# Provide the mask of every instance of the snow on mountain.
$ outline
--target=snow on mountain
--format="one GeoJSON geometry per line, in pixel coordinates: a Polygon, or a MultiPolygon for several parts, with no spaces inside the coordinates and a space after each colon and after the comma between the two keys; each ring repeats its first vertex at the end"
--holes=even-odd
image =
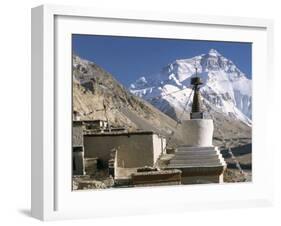
{"type": "MultiPolygon", "coordinates": [[[[201,88],[201,92],[204,105],[211,112],[218,112],[230,118],[239,120],[251,126],[252,110],[252,81],[230,60],[221,55],[218,51],[212,49],[207,53],[187,59],[182,59],[176,60],[172,63],[164,67],[159,73],[148,76],[142,76],[137,81],[130,85],[129,89],[131,93],[148,101],[165,113],[179,120],[179,114],[183,109],[191,92],[190,83],[190,78],[195,75],[197,67],[197,73],[202,79],[204,83],[201,88]],[[166,94],[173,93],[170,95],[166,94]]],[[[188,117],[187,112],[183,117],[188,117]]]]}

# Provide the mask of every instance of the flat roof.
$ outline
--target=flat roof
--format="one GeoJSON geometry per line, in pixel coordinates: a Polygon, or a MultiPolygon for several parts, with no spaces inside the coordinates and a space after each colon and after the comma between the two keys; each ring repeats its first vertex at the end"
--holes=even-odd
{"type": "Polygon", "coordinates": [[[114,131],[116,132],[112,132],[96,133],[84,134],[84,136],[89,136],[87,137],[94,136],[122,136],[139,135],[147,135],[158,134],[153,131],[135,131],[131,132],[125,131],[114,131]]]}
{"type": "Polygon", "coordinates": [[[86,122],[99,122],[100,121],[107,122],[107,120],[97,119],[87,119],[75,120],[76,119],[72,120],[73,123],[77,122],[75,123],[81,122],[79,123],[86,122]]]}
{"type": "Polygon", "coordinates": [[[84,120],[80,120],[83,122],[98,122],[102,121],[103,122],[107,122],[107,120],[97,119],[93,120],[95,119],[90,120],[92,119],[86,119],[84,120]]]}

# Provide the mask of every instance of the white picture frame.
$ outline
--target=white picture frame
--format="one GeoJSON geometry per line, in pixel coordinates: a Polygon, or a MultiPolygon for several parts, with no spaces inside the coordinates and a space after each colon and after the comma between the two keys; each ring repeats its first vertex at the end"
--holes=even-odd
{"type": "Polygon", "coordinates": [[[166,212],[175,212],[200,209],[244,207],[271,205],[273,201],[273,178],[265,172],[273,172],[273,151],[269,148],[266,119],[268,115],[267,110],[272,103],[266,100],[263,92],[258,92],[261,88],[270,94],[271,90],[265,85],[273,82],[273,24],[271,20],[247,18],[177,14],[165,13],[121,11],[67,6],[43,5],[32,9],[32,187],[31,213],[33,217],[43,220],[82,218],[166,212]],[[71,45],[69,34],[78,32],[92,34],[106,34],[153,37],[171,37],[195,39],[234,41],[253,41],[253,168],[253,183],[202,185],[189,185],[162,187],[106,190],[106,191],[71,192],[71,152],[69,140],[71,139],[71,126],[68,115],[70,101],[71,77],[71,53],[71,45]],[[114,205],[108,206],[106,200],[110,200],[114,205]]]}

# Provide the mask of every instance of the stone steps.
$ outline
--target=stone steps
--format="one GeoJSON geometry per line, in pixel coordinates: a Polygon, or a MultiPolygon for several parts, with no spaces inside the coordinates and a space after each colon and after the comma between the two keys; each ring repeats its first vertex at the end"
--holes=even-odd
{"type": "Polygon", "coordinates": [[[222,164],[218,163],[217,164],[213,163],[208,163],[208,164],[206,163],[202,164],[196,163],[196,164],[194,163],[192,164],[170,164],[167,168],[179,169],[182,168],[203,168],[218,167],[222,167],[222,164]]]}
{"type": "Polygon", "coordinates": [[[217,148],[213,146],[205,147],[197,147],[183,146],[179,146],[175,152],[175,156],[171,159],[169,163],[168,168],[190,168],[195,167],[193,168],[200,167],[220,167],[225,165],[225,163],[220,152],[217,148]]]}
{"type": "Polygon", "coordinates": [[[172,159],[216,159],[218,158],[218,154],[214,153],[210,153],[212,154],[205,155],[201,154],[201,155],[196,154],[180,155],[174,155],[176,156],[172,159]]]}
{"type": "Polygon", "coordinates": [[[187,146],[181,145],[183,146],[179,146],[176,151],[182,151],[186,152],[193,151],[191,152],[198,151],[202,152],[205,151],[211,151],[217,148],[213,147],[215,146],[201,147],[195,147],[187,146]]]}
{"type": "Polygon", "coordinates": [[[185,164],[189,165],[198,164],[202,165],[207,164],[220,164],[220,162],[218,158],[216,159],[200,159],[202,160],[196,159],[192,160],[188,159],[175,160],[171,160],[170,163],[171,165],[178,164],[185,164]]]}
{"type": "Polygon", "coordinates": [[[191,156],[189,157],[196,156],[216,156],[218,155],[216,151],[214,150],[210,151],[206,151],[200,152],[199,151],[193,152],[189,152],[179,151],[175,153],[175,156],[191,156]]]}

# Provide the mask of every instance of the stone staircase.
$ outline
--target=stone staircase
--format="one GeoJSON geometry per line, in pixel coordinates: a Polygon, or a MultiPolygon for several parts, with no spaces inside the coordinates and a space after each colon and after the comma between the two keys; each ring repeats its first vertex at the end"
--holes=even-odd
{"type": "Polygon", "coordinates": [[[171,169],[178,169],[182,171],[182,176],[184,180],[182,180],[182,184],[189,183],[198,183],[202,182],[207,183],[207,181],[214,182],[221,182],[220,177],[226,167],[226,163],[218,148],[213,146],[205,147],[197,147],[183,146],[179,146],[176,151],[174,156],[169,162],[166,168],[171,169]]]}
{"type": "Polygon", "coordinates": [[[226,164],[220,152],[217,147],[197,147],[179,146],[176,151],[174,158],[171,159],[168,168],[180,168],[199,167],[226,166],[226,164]]]}

